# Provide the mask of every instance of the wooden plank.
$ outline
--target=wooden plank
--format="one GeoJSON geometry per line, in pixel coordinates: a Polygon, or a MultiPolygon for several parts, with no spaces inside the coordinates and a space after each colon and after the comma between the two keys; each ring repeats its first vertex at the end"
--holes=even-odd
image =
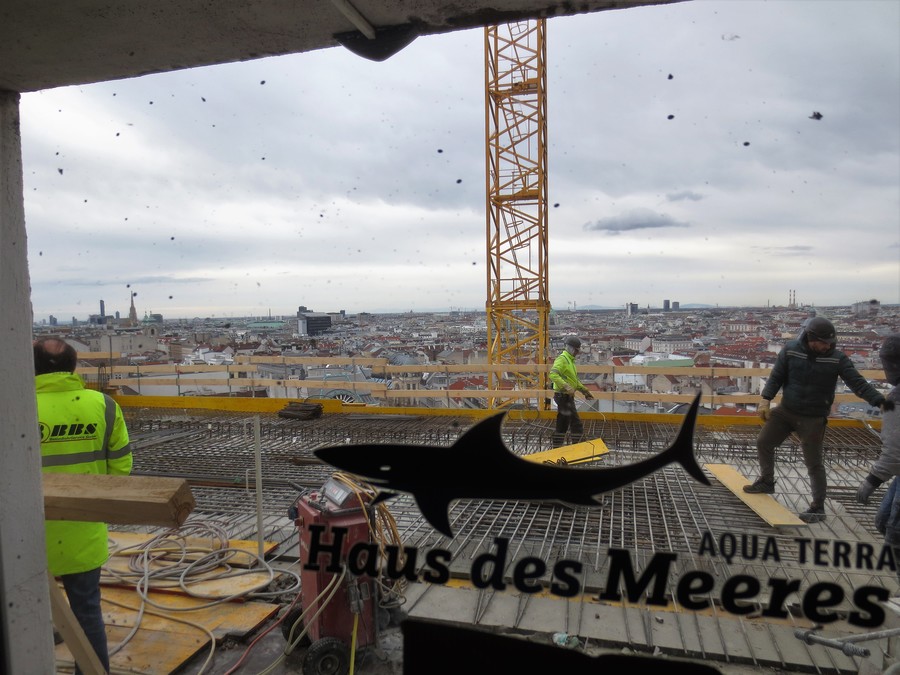
{"type": "Polygon", "coordinates": [[[724,464],[704,464],[705,468],[711,472],[717,479],[772,527],[789,527],[808,526],[797,515],[782,505],[769,494],[753,494],[744,492],[743,487],[751,482],[730,465],[724,464]]]}
{"type": "Polygon", "coordinates": [[[596,459],[609,452],[609,447],[599,438],[526,455],[521,455],[524,460],[538,463],[571,464],[588,461],[596,459]]]}
{"type": "Polygon", "coordinates": [[[101,675],[106,672],[98,657],[73,613],[54,577],[48,573],[49,594],[53,624],[62,637],[66,645],[83,672],[89,675],[101,675]]]}
{"type": "Polygon", "coordinates": [[[138,524],[177,527],[181,526],[195,507],[195,501],[187,481],[179,478],[139,476],[100,475],[58,473],[43,473],[43,486],[45,518],[55,520],[80,521],[96,521],[114,524],[138,524]]]}

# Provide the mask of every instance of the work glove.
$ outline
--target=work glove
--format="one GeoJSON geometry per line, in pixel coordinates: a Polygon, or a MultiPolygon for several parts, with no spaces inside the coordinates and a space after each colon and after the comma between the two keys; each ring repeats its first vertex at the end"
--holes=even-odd
{"type": "Polygon", "coordinates": [[[885,399],[881,405],[881,411],[886,412],[893,411],[895,408],[895,402],[891,400],[885,399]]]}
{"type": "Polygon", "coordinates": [[[881,480],[869,473],[859,486],[856,495],[856,501],[863,505],[867,504],[874,490],[881,484],[881,480]]]}
{"type": "Polygon", "coordinates": [[[770,406],[770,401],[764,398],[758,403],[757,410],[758,415],[765,423],[769,418],[771,413],[770,406]]]}
{"type": "Polygon", "coordinates": [[[589,400],[593,400],[595,398],[594,397],[590,391],[586,389],[582,390],[585,399],[589,400]]]}

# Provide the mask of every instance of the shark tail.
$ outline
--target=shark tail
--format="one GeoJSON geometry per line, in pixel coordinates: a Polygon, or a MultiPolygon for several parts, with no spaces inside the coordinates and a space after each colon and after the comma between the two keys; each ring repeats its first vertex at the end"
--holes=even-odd
{"type": "Polygon", "coordinates": [[[710,485],[709,480],[696,460],[693,449],[693,436],[701,397],[698,392],[686,415],[678,434],[669,451],[673,457],[690,475],[703,484],[710,485]]]}

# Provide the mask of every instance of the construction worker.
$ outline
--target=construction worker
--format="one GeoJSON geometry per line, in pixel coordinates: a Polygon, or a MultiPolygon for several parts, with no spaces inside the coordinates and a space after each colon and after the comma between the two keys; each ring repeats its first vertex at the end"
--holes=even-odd
{"type": "Polygon", "coordinates": [[[869,403],[886,411],[894,409],[894,402],[885,399],[856,369],[848,356],[836,349],[836,335],[834,325],[824,317],[811,318],[799,339],[790,340],[780,352],[762,393],[757,409],[764,424],[757,438],[757,449],[761,472],[756,481],[743,487],[744,492],[770,494],[775,489],[775,450],[793,432],[799,438],[804,461],[809,476],[812,501],[808,509],[798,515],[803,522],[814,523],[825,520],[824,506],[827,482],[823,459],[823,446],[827,419],[834,401],[836,383],[839,376],[855,394],[869,403]],[[771,409],[771,401],[781,388],[782,392],[781,405],[771,409]]]}
{"type": "MultiPolygon", "coordinates": [[[[856,500],[861,504],[868,504],[873,493],[882,483],[891,480],[887,490],[881,500],[875,519],[876,528],[884,537],[884,544],[892,548],[896,560],[900,554],[900,410],[896,406],[900,401],[900,333],[894,333],[885,339],[879,353],[886,380],[892,387],[886,398],[895,405],[895,409],[886,412],[883,416],[880,436],[882,445],[880,455],[872,465],[867,476],[861,482],[857,491],[856,500]]],[[[900,579],[900,567],[896,572],[900,579]]]]}
{"type": "MultiPolygon", "coordinates": [[[[42,471],[47,473],[108,474],[128,475],[133,467],[128,433],[121,410],[116,402],[101,392],[86,389],[82,378],[75,373],[78,355],[72,346],[59,338],[42,338],[33,343],[37,408],[41,439],[42,471]]],[[[74,614],[105,670],[109,671],[108,647],[101,605],[100,581],[101,567],[109,558],[107,525],[101,522],[45,520],[45,530],[49,572],[60,578],[74,614]]],[[[82,672],[76,665],[76,673],[82,672]]]]}
{"type": "Polygon", "coordinates": [[[575,336],[568,336],[564,342],[564,349],[555,360],[549,374],[554,390],[554,398],[558,411],[555,431],[552,438],[553,447],[559,447],[565,444],[567,430],[571,433],[571,443],[577,443],[583,439],[583,423],[578,414],[574,395],[576,391],[581,391],[586,399],[590,400],[594,397],[578,379],[575,363],[575,359],[581,351],[581,340],[575,336]]]}

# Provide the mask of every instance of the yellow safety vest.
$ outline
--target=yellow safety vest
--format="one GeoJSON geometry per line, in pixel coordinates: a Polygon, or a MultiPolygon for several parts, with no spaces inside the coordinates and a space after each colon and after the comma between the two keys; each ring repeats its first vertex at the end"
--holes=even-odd
{"type": "Polygon", "coordinates": [[[577,374],[574,357],[567,351],[562,351],[555,360],[549,373],[549,378],[552,382],[554,391],[560,392],[565,390],[564,385],[568,385],[578,391],[583,391],[585,388],[579,380],[577,374]]]}
{"type": "MultiPolygon", "coordinates": [[[[120,407],[108,396],[100,392],[86,389],[81,377],[73,373],[58,372],[36,376],[37,409],[41,438],[42,471],[49,473],[108,474],[128,475],[133,462],[128,434],[120,407]]],[[[100,522],[45,520],[46,545],[50,572],[56,576],[88,571],[102,566],[109,556],[107,524],[100,522]]]]}

